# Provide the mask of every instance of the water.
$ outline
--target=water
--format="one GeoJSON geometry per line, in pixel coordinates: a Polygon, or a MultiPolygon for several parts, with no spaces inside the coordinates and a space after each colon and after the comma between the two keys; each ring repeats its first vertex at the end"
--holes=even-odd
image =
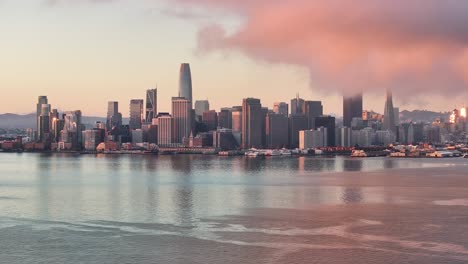
{"type": "Polygon", "coordinates": [[[187,155],[163,156],[32,154],[0,154],[0,263],[313,263],[468,263],[468,159],[405,159],[371,158],[367,159],[295,157],[249,158],[187,155]]]}

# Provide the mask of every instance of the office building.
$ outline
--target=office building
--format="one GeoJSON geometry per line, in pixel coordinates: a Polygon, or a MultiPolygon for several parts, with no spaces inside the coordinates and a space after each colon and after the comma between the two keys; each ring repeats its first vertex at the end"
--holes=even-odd
{"type": "Polygon", "coordinates": [[[305,115],[290,115],[289,120],[289,138],[288,143],[289,141],[289,146],[291,149],[298,148],[299,146],[299,131],[306,130],[308,129],[308,121],[305,115]]]}
{"type": "Polygon", "coordinates": [[[315,118],[315,124],[316,128],[322,127],[327,128],[327,146],[332,147],[336,146],[335,145],[335,131],[336,133],[335,126],[335,117],[329,116],[321,116],[315,118]]]}
{"type": "Polygon", "coordinates": [[[40,113],[39,117],[38,136],[38,140],[42,142],[45,142],[48,138],[50,134],[50,128],[51,130],[50,123],[50,119],[51,105],[49,104],[42,104],[40,113]]]}
{"type": "Polygon", "coordinates": [[[305,101],[303,107],[304,105],[304,109],[303,112],[305,115],[307,119],[308,125],[308,129],[315,129],[316,127],[315,122],[315,118],[316,118],[323,115],[323,109],[322,102],[320,101],[305,101]]]}
{"type": "Polygon", "coordinates": [[[272,113],[268,113],[266,119],[266,147],[274,149],[284,148],[288,146],[288,117],[283,114],[272,113]]]}
{"type": "Polygon", "coordinates": [[[328,146],[327,145],[327,129],[322,127],[320,129],[314,130],[303,130],[299,132],[299,148],[302,149],[320,148],[328,146]]]}
{"type": "Polygon", "coordinates": [[[291,100],[291,115],[297,115],[304,114],[303,109],[304,111],[304,100],[299,97],[299,93],[298,95],[297,93],[296,98],[295,98],[291,100]]]}
{"type": "Polygon", "coordinates": [[[190,109],[192,109],[192,82],[190,65],[188,63],[184,63],[180,66],[179,87],[179,98],[183,98],[187,99],[190,103],[190,109]]]}
{"type": "MultiPolygon", "coordinates": [[[[38,99],[36,115],[36,120],[37,124],[36,128],[37,134],[39,134],[40,128],[40,119],[39,119],[42,112],[42,105],[44,104],[48,104],[48,100],[47,96],[39,96],[38,99]]],[[[37,139],[39,139],[38,136],[37,139]]]]}
{"type": "Polygon", "coordinates": [[[105,130],[99,129],[91,129],[93,130],[88,130],[82,131],[83,142],[83,146],[84,150],[89,151],[96,151],[96,147],[101,143],[103,142],[103,131],[105,130]]]}
{"type": "Polygon", "coordinates": [[[203,113],[210,110],[209,100],[197,100],[195,103],[195,115],[200,118],[202,117],[203,113]]]}
{"type": "Polygon", "coordinates": [[[174,129],[173,131],[174,125],[174,120],[172,116],[168,113],[160,113],[157,117],[157,139],[158,145],[163,147],[168,146],[169,146],[174,143],[174,139],[173,134],[174,136],[174,129]]]}
{"type": "Polygon", "coordinates": [[[141,129],[142,123],[144,119],[143,116],[143,110],[144,100],[140,99],[132,99],[130,102],[130,110],[129,114],[130,116],[129,125],[131,130],[140,129],[141,129]]]}
{"type": "Polygon", "coordinates": [[[394,107],[394,112],[395,126],[399,126],[400,124],[400,112],[398,107],[394,107]]]}
{"type": "Polygon", "coordinates": [[[289,105],[287,103],[283,102],[275,102],[273,107],[273,111],[274,113],[283,115],[288,116],[289,112],[289,105]]]}
{"type": "Polygon", "coordinates": [[[172,115],[173,119],[174,141],[173,143],[183,143],[183,139],[189,137],[192,131],[192,114],[191,101],[185,98],[181,97],[172,97],[172,115]]]}
{"type": "Polygon", "coordinates": [[[351,123],[353,118],[361,118],[363,115],[363,97],[362,93],[352,96],[344,96],[343,99],[343,126],[350,127],[351,127],[351,123]]]}
{"type": "Polygon", "coordinates": [[[145,122],[149,125],[152,121],[157,115],[158,108],[157,107],[157,89],[148,89],[146,92],[146,111],[145,122]]]}
{"type": "Polygon", "coordinates": [[[218,127],[220,128],[224,128],[231,129],[232,127],[232,109],[230,108],[222,108],[220,112],[218,114],[218,127]]]}
{"type": "Polygon", "coordinates": [[[208,131],[213,131],[217,129],[218,123],[218,115],[216,111],[215,110],[211,110],[203,113],[202,117],[202,121],[206,126],[208,131]]]}
{"type": "Polygon", "coordinates": [[[351,128],[347,127],[338,127],[340,128],[336,128],[336,137],[335,142],[336,146],[343,147],[350,147],[352,146],[351,133],[351,128]]]}
{"type": "Polygon", "coordinates": [[[263,126],[264,118],[262,119],[264,112],[259,99],[252,98],[248,98],[243,100],[242,113],[242,142],[241,146],[245,149],[250,148],[261,148],[263,139],[262,130],[263,126]]]}
{"type": "Polygon", "coordinates": [[[122,125],[122,115],[119,111],[118,102],[113,101],[109,101],[108,104],[107,114],[106,127],[107,131],[109,132],[113,130],[119,130],[122,125]]]}

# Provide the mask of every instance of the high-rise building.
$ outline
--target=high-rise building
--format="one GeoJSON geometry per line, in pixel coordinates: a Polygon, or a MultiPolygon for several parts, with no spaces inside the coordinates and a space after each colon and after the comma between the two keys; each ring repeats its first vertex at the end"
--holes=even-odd
{"type": "Polygon", "coordinates": [[[299,131],[306,130],[308,129],[308,122],[307,118],[303,115],[299,114],[300,115],[295,115],[291,114],[289,118],[289,147],[293,149],[294,148],[298,148],[299,146],[299,131]]]}
{"type": "Polygon", "coordinates": [[[275,102],[273,107],[273,111],[274,113],[283,115],[288,116],[289,112],[289,105],[287,103],[283,102],[275,102]]]}
{"type": "Polygon", "coordinates": [[[266,146],[273,149],[282,148],[288,146],[288,118],[285,114],[268,113],[266,119],[266,146]]]}
{"type": "Polygon", "coordinates": [[[189,137],[192,131],[192,114],[191,101],[183,97],[172,97],[172,116],[174,120],[173,124],[174,126],[173,130],[174,130],[174,143],[183,143],[183,139],[189,137]]]}
{"type": "Polygon", "coordinates": [[[69,146],[65,149],[75,149],[80,147],[82,142],[82,133],[83,129],[82,120],[82,114],[80,110],[75,111],[64,112],[64,126],[61,132],[61,143],[67,144],[69,146]]]}
{"type": "Polygon", "coordinates": [[[232,109],[230,108],[222,108],[220,112],[218,114],[218,127],[223,128],[231,129],[232,127],[232,109]]]}
{"type": "Polygon", "coordinates": [[[173,142],[174,144],[174,129],[173,131],[174,125],[174,120],[172,116],[168,113],[160,113],[157,117],[157,124],[156,122],[158,132],[157,133],[157,139],[158,145],[163,147],[166,146],[170,146],[173,142]]]}
{"type": "MultiPolygon", "coordinates": [[[[40,117],[43,103],[44,104],[48,104],[48,100],[47,96],[39,96],[38,99],[36,115],[36,120],[37,124],[36,127],[37,135],[39,135],[40,127],[40,117]]],[[[41,138],[37,137],[38,140],[41,138]]]]}
{"type": "Polygon", "coordinates": [[[299,148],[302,149],[318,148],[327,147],[327,128],[320,127],[319,129],[315,130],[316,129],[308,130],[303,130],[299,132],[299,148]]]}
{"type": "Polygon", "coordinates": [[[240,146],[242,143],[242,107],[233,107],[232,114],[232,124],[231,126],[233,135],[236,140],[237,144],[240,146]]]}
{"type": "Polygon", "coordinates": [[[335,125],[335,117],[329,116],[321,116],[315,118],[315,124],[316,128],[318,128],[322,127],[327,128],[327,146],[332,147],[336,146],[335,145],[335,132],[336,134],[335,125]]]}
{"type": "Polygon", "coordinates": [[[387,90],[386,100],[384,112],[384,116],[383,129],[391,131],[395,134],[396,134],[395,117],[395,110],[394,112],[392,93],[390,90],[387,90]]]}
{"type": "Polygon", "coordinates": [[[341,128],[336,128],[336,137],[335,142],[336,146],[345,147],[350,147],[352,146],[351,135],[351,128],[347,127],[339,127],[341,128]]]}
{"type": "Polygon", "coordinates": [[[308,121],[308,129],[314,129],[316,128],[315,123],[315,118],[316,118],[323,115],[323,109],[322,102],[320,101],[305,101],[303,107],[303,112],[305,115],[308,121]]]}
{"type": "Polygon", "coordinates": [[[304,114],[303,109],[304,111],[304,100],[300,98],[298,93],[295,98],[291,100],[291,115],[297,115],[304,114]]]}
{"type": "Polygon", "coordinates": [[[49,104],[42,104],[40,113],[39,117],[38,136],[38,140],[44,142],[47,138],[50,132],[50,119],[51,105],[49,104]]]}
{"type": "Polygon", "coordinates": [[[215,110],[211,110],[209,111],[205,111],[202,116],[202,121],[206,126],[208,130],[209,131],[213,131],[217,129],[218,121],[218,115],[216,111],[215,110]]]}
{"type": "Polygon", "coordinates": [[[207,100],[197,100],[195,103],[195,113],[197,117],[201,117],[202,116],[204,112],[209,111],[210,109],[209,101],[207,100]]]}
{"type": "Polygon", "coordinates": [[[150,123],[152,122],[153,118],[155,118],[157,115],[157,89],[150,89],[146,91],[146,115],[145,122],[149,124],[150,123]]]}
{"type": "Polygon", "coordinates": [[[251,98],[247,98],[243,100],[242,115],[242,142],[241,147],[245,149],[253,147],[258,148],[262,147],[262,141],[263,137],[262,130],[264,119],[263,111],[261,106],[260,99],[251,98]]]}
{"type": "Polygon", "coordinates": [[[353,118],[361,118],[363,115],[363,96],[361,92],[360,94],[352,96],[344,96],[343,99],[343,125],[347,127],[351,127],[351,122],[353,118]]]}
{"type": "Polygon", "coordinates": [[[122,116],[119,112],[118,102],[114,101],[109,101],[111,102],[108,102],[107,116],[106,127],[107,131],[111,131],[113,129],[119,129],[122,125],[122,116]]]}
{"type": "Polygon", "coordinates": [[[130,116],[129,125],[131,130],[137,129],[141,129],[143,118],[143,110],[144,100],[140,99],[132,99],[130,102],[130,116]]]}
{"type": "Polygon", "coordinates": [[[184,98],[190,101],[190,107],[192,110],[192,82],[190,66],[188,63],[183,63],[180,68],[179,85],[179,97],[184,98]]]}
{"type": "Polygon", "coordinates": [[[395,126],[399,126],[400,124],[400,114],[399,107],[394,107],[394,114],[395,122],[395,126]]]}

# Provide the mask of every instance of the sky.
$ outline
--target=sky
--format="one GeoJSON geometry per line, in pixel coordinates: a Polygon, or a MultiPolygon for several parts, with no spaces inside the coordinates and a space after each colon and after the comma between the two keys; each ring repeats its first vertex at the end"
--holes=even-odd
{"type": "Polygon", "coordinates": [[[146,90],[157,86],[159,111],[170,111],[170,98],[178,94],[178,74],[180,63],[191,63],[194,99],[208,99],[213,109],[241,104],[243,97],[259,97],[263,105],[272,108],[274,101],[288,101],[298,93],[306,100],[323,100],[325,113],[342,115],[342,95],[365,91],[364,108],[383,113],[385,89],[393,89],[395,105],[403,109],[428,109],[438,111],[448,111],[468,104],[468,0],[362,0],[358,2],[349,0],[133,0],[0,0],[0,88],[3,97],[0,113],[33,113],[38,95],[47,95],[52,106],[61,110],[82,110],[85,115],[105,115],[108,101],[120,101],[120,112],[127,116],[130,99],[144,99],[146,90]]]}

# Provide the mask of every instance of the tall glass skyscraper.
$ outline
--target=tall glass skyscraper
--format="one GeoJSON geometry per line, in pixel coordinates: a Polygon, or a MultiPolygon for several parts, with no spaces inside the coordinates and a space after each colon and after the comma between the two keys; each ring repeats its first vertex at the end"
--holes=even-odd
{"type": "Polygon", "coordinates": [[[141,129],[142,125],[143,115],[143,104],[144,104],[142,99],[132,99],[130,102],[130,118],[129,123],[130,129],[134,130],[135,129],[141,129]]]}
{"type": "Polygon", "coordinates": [[[37,123],[36,128],[36,136],[39,137],[40,131],[40,117],[42,110],[42,105],[44,104],[48,104],[48,100],[47,96],[39,96],[38,99],[37,107],[36,118],[37,123]]]}
{"type": "Polygon", "coordinates": [[[191,105],[192,105],[192,82],[190,66],[188,63],[183,63],[180,68],[179,85],[179,97],[185,98],[185,99],[189,100],[191,105]]]}
{"type": "Polygon", "coordinates": [[[181,97],[172,97],[172,111],[174,130],[173,128],[174,134],[173,143],[183,143],[183,139],[189,137],[192,130],[192,114],[191,103],[188,99],[181,97]]]}
{"type": "Polygon", "coordinates": [[[363,104],[363,96],[361,92],[360,94],[353,96],[344,96],[343,99],[343,125],[347,127],[351,127],[351,123],[353,118],[362,118],[363,104]]]}
{"type": "Polygon", "coordinates": [[[154,117],[155,119],[157,115],[157,89],[150,89],[146,91],[146,114],[145,119],[146,123],[151,123],[154,117]]]}
{"type": "Polygon", "coordinates": [[[256,148],[260,148],[263,146],[262,141],[262,136],[263,123],[265,122],[265,118],[263,114],[262,106],[259,99],[252,98],[248,98],[243,100],[242,113],[242,148],[246,149],[252,147],[256,148]]]}

